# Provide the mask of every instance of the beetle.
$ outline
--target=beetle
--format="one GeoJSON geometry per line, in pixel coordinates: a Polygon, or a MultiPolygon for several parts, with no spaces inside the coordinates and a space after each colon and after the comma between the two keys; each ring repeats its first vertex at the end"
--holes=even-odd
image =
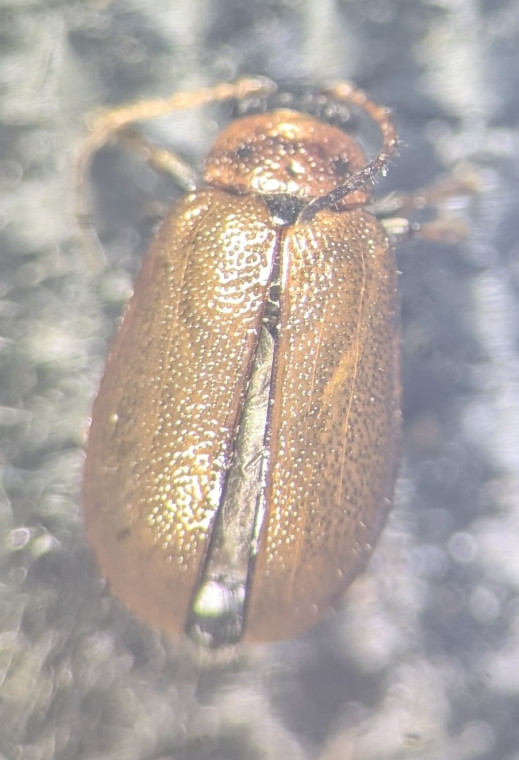
{"type": "MultiPolygon", "coordinates": [[[[274,108],[236,118],[221,132],[206,159],[202,183],[173,206],[150,245],[105,370],[93,410],[87,448],[83,493],[86,527],[100,567],[118,596],[145,622],[167,633],[185,632],[209,648],[241,641],[275,641],[299,635],[324,617],[367,563],[390,508],[398,468],[401,420],[399,308],[394,250],[380,221],[368,209],[370,180],[387,166],[398,142],[388,111],[345,82],[322,92],[327,102],[348,104],[374,120],[382,135],[382,149],[369,162],[356,138],[326,120],[289,107],[274,108]]],[[[258,78],[172,98],[156,107],[129,107],[107,117],[90,142],[89,155],[113,132],[131,122],[179,108],[271,91],[272,85],[258,78]]]]}

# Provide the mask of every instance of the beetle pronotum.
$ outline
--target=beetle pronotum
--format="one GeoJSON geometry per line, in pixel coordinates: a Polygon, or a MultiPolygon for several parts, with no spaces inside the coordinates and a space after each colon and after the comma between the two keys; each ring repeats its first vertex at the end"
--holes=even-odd
{"type": "MultiPolygon", "coordinates": [[[[378,124],[384,145],[373,161],[367,161],[355,137],[306,113],[284,108],[235,119],[220,135],[206,160],[202,185],[179,201],[164,220],[147,253],[119,334],[116,338],[94,407],[85,468],[84,499],[87,528],[101,568],[116,592],[143,620],[167,632],[184,632],[212,647],[241,640],[276,640],[296,635],[321,619],[366,564],[391,505],[398,463],[400,430],[399,325],[396,267],[392,248],[382,225],[367,209],[369,180],[387,165],[398,141],[387,111],[347,84],[327,89],[326,98],[356,106],[378,124]]],[[[113,112],[95,129],[82,165],[112,132],[136,120],[219,99],[244,97],[273,87],[263,79],[253,79],[113,112]]]]}

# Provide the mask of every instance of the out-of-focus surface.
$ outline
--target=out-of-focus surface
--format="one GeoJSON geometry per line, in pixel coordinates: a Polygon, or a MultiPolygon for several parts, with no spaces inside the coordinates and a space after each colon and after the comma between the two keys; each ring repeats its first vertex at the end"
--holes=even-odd
{"type": "MultiPolygon", "coordinates": [[[[344,760],[519,758],[517,703],[519,692],[519,256],[519,133],[519,3],[515,0],[342,0],[321,2],[133,0],[1,0],[0,5],[0,421],[1,427],[0,586],[0,758],[8,760],[119,760],[309,758],[344,760]],[[83,441],[90,407],[114,330],[154,221],[177,191],[127,152],[105,151],[95,163],[90,197],[108,262],[100,272],[90,265],[73,218],[74,155],[84,136],[84,117],[92,108],[230,79],[245,73],[263,73],[277,80],[320,83],[349,78],[394,110],[402,140],[401,155],[377,190],[414,189],[467,161],[477,170],[482,191],[476,198],[453,198],[447,210],[470,229],[465,243],[457,246],[419,241],[399,251],[403,315],[405,455],[394,512],[368,571],[348,592],[343,612],[301,639],[246,652],[238,663],[196,666],[182,649],[137,622],[104,588],[85,538],[79,499],[83,441]]],[[[148,135],[199,161],[225,118],[219,109],[190,113],[147,126],[148,135]]]]}

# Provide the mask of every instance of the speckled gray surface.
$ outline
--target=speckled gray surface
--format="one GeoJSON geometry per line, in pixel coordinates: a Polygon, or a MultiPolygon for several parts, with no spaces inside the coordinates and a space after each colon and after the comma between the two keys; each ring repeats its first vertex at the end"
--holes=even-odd
{"type": "MultiPolygon", "coordinates": [[[[518,0],[347,0],[332,2],[128,0],[0,0],[0,404],[2,488],[0,514],[0,759],[5,760],[218,760],[278,758],[337,760],[395,760],[400,758],[518,760],[519,756],[519,362],[518,358],[519,10],[518,0]],[[300,640],[245,651],[237,662],[197,665],[179,642],[168,642],[136,620],[108,593],[99,577],[84,533],[79,498],[83,442],[89,410],[107,350],[158,207],[176,192],[129,154],[105,151],[94,167],[92,196],[108,262],[103,272],[93,271],[85,255],[73,216],[74,155],[84,133],[84,116],[93,107],[197,86],[253,72],[315,84],[348,77],[394,109],[403,143],[398,160],[379,189],[415,188],[466,160],[477,168],[482,188],[478,198],[453,200],[450,212],[467,223],[470,235],[460,247],[418,242],[399,251],[403,313],[405,456],[394,512],[368,572],[351,587],[342,612],[300,640]]],[[[154,139],[167,139],[190,156],[200,157],[217,130],[214,113],[200,112],[148,127],[154,139]]]]}

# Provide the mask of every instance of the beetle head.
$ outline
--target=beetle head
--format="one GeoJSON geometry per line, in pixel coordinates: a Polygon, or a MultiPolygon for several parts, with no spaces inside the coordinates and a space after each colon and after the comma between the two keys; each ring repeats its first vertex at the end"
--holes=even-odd
{"type": "MultiPolygon", "coordinates": [[[[247,116],[237,120],[221,133],[206,161],[204,175],[207,184],[240,193],[254,193],[271,196],[280,194],[293,196],[304,201],[322,197],[344,184],[347,179],[361,169],[366,163],[365,155],[355,138],[335,127],[320,121],[306,114],[291,110],[284,109],[268,113],[247,116]]],[[[365,190],[360,190],[348,197],[348,202],[366,203],[365,190]]]]}

